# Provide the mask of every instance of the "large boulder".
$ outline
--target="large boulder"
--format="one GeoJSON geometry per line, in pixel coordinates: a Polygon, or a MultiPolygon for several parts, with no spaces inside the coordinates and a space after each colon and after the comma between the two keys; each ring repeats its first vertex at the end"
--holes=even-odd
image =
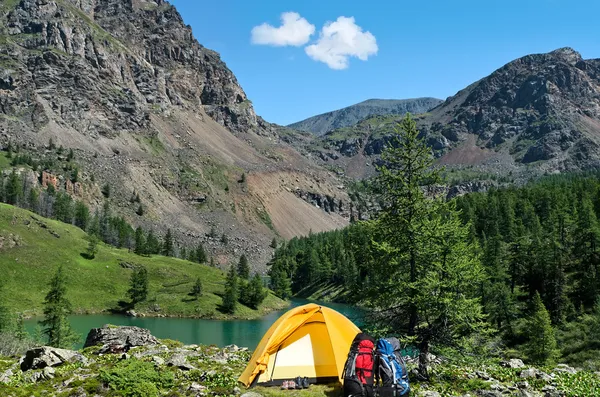
{"type": "Polygon", "coordinates": [[[125,345],[130,347],[152,345],[160,344],[157,338],[152,335],[149,330],[132,326],[117,326],[105,325],[104,327],[91,329],[87,336],[84,347],[96,346],[99,345],[125,345]]]}
{"type": "Polygon", "coordinates": [[[59,366],[67,362],[75,362],[77,361],[86,363],[87,359],[81,354],[75,351],[44,346],[28,350],[25,355],[21,360],[20,366],[22,371],[27,371],[31,369],[42,369],[42,368],[59,366]]]}

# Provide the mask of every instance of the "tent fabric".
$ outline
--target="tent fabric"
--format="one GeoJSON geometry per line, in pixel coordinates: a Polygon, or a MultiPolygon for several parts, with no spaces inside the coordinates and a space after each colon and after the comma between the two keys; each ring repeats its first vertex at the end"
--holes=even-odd
{"type": "Polygon", "coordinates": [[[283,379],[292,379],[298,376],[307,377],[315,381],[324,380],[341,379],[344,366],[352,340],[361,330],[347,318],[336,311],[327,307],[312,303],[294,308],[285,313],[270,327],[261,340],[253,354],[248,365],[238,380],[247,387],[255,383],[264,384],[276,384],[283,379]]]}

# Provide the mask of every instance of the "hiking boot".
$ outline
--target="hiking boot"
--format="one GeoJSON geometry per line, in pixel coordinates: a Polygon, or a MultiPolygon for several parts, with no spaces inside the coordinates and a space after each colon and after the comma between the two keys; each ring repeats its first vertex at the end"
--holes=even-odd
{"type": "Polygon", "coordinates": [[[308,389],[310,385],[309,382],[308,377],[304,377],[302,380],[302,387],[306,389],[307,387],[308,389]]]}
{"type": "Polygon", "coordinates": [[[302,379],[299,375],[298,377],[296,377],[294,381],[296,386],[294,387],[297,389],[302,389],[303,387],[302,379]]]}
{"type": "Polygon", "coordinates": [[[286,390],[284,389],[288,389],[288,381],[286,380],[284,381],[283,382],[281,388],[281,389],[286,390]]]}

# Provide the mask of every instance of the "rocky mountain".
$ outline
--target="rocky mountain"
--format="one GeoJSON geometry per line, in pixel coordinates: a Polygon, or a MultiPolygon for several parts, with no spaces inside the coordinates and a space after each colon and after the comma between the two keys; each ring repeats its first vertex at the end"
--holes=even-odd
{"type": "Polygon", "coordinates": [[[332,130],[352,126],[369,117],[377,115],[403,115],[409,112],[413,114],[417,114],[427,112],[443,101],[435,98],[424,97],[420,98],[399,100],[387,99],[370,99],[363,102],[330,112],[311,117],[307,119],[288,125],[288,127],[301,131],[314,133],[316,135],[321,136],[332,130]]]}
{"type": "Polygon", "coordinates": [[[0,147],[3,160],[9,146],[40,161],[41,167],[20,166],[18,170],[29,184],[45,188],[49,182],[94,208],[102,207],[109,186],[111,207],[135,226],[141,225],[163,234],[167,227],[173,228],[178,240],[191,244],[206,243],[212,255],[223,265],[245,252],[253,263],[265,263],[272,253],[269,244],[273,237],[287,237],[346,225],[348,217],[319,208],[303,199],[307,193],[346,201],[347,196],[334,176],[302,156],[279,137],[276,128],[258,117],[242,88],[217,53],[200,45],[175,8],[164,0],[3,0],[0,4],[0,147]],[[222,244],[206,236],[212,230],[229,236],[229,244],[222,244]],[[70,149],[75,155],[67,170],[59,166],[70,149]],[[132,204],[131,196],[137,195],[144,211],[135,211],[139,204],[132,204]],[[70,176],[73,168],[78,170],[76,183],[70,176]]]}
{"type": "MultiPolygon", "coordinates": [[[[462,90],[428,113],[416,117],[421,132],[433,149],[440,163],[447,165],[463,180],[479,176],[500,178],[510,174],[527,178],[536,174],[595,169],[600,167],[600,59],[585,60],[572,48],[563,48],[546,54],[529,55],[511,62],[486,77],[462,90]]],[[[331,131],[304,149],[342,172],[357,179],[374,172],[373,166],[388,140],[389,134],[400,118],[396,116],[377,116],[365,120],[354,126],[331,131]]]]}

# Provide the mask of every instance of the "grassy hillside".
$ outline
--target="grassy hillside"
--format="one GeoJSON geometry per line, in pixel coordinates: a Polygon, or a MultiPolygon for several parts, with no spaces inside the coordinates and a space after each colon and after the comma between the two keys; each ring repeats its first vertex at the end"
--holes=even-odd
{"type": "MultiPolygon", "coordinates": [[[[44,218],[22,209],[0,203],[0,271],[5,282],[3,295],[12,309],[30,316],[41,314],[43,298],[48,290],[48,283],[59,264],[63,265],[68,278],[68,295],[77,313],[91,313],[104,311],[117,307],[119,300],[125,299],[132,270],[128,266],[144,265],[149,272],[149,293],[148,300],[136,306],[135,311],[152,315],[183,316],[210,318],[231,318],[218,310],[226,275],[221,270],[179,259],[159,256],[143,257],[123,249],[117,249],[100,243],[98,253],[93,260],[85,259],[81,254],[87,248],[86,233],[76,227],[44,218]],[[204,295],[197,301],[188,296],[197,277],[203,281],[204,295]]],[[[274,309],[283,307],[287,304],[270,293],[258,311],[239,305],[233,318],[254,318],[274,309]]]]}

